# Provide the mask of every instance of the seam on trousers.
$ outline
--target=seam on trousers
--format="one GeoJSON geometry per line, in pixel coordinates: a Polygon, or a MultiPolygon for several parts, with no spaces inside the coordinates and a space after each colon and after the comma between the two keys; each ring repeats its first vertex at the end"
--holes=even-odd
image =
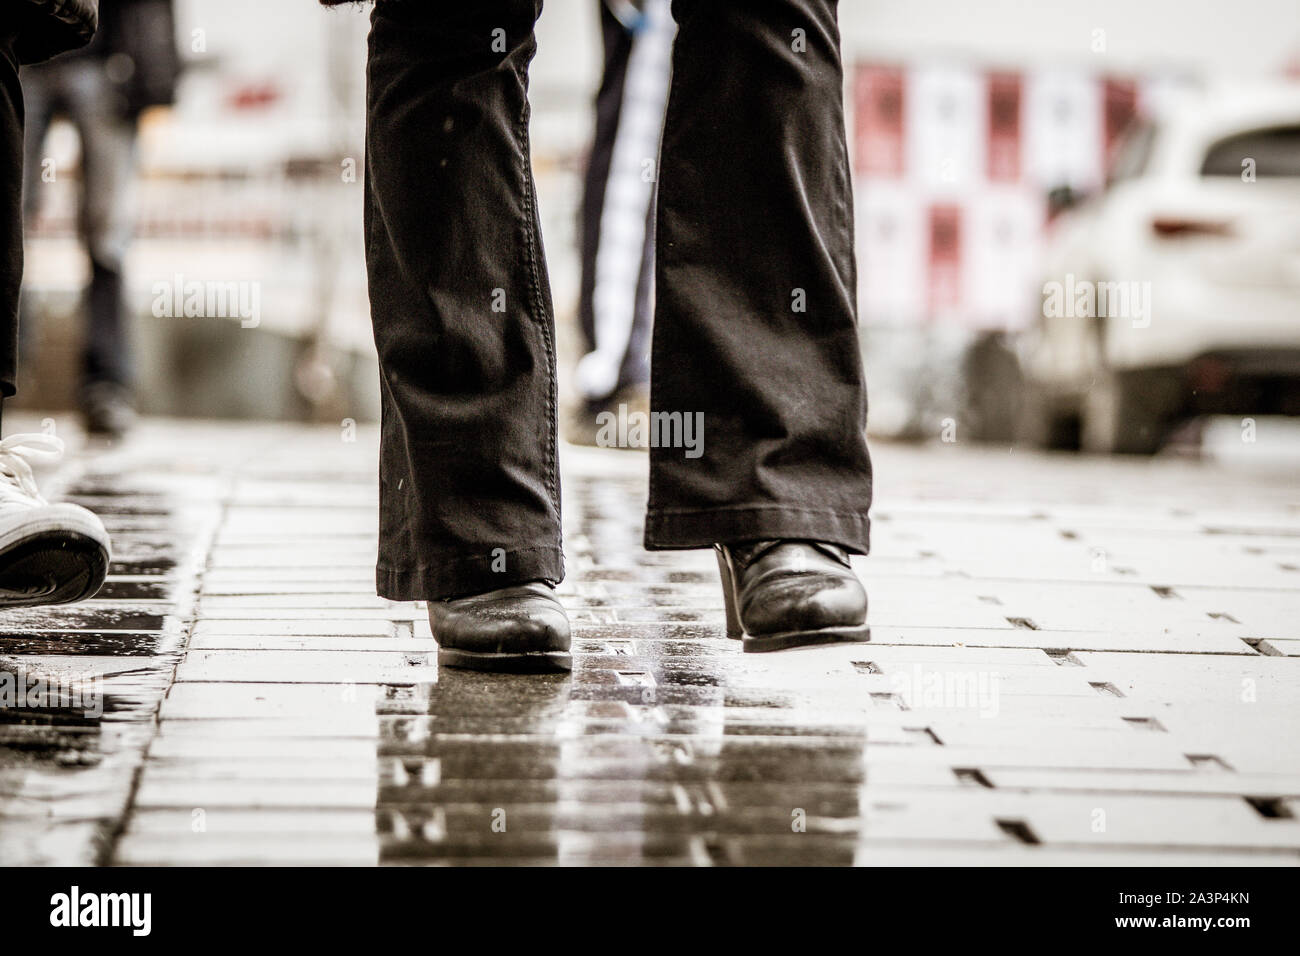
{"type": "Polygon", "coordinates": [[[557,374],[555,348],[542,295],[536,233],[538,224],[535,188],[530,167],[531,146],[528,126],[529,108],[527,88],[524,92],[524,106],[518,118],[518,134],[522,149],[520,172],[525,211],[525,234],[529,265],[529,282],[533,307],[533,318],[541,333],[546,354],[549,381],[547,387],[548,442],[546,450],[546,479],[548,491],[557,522],[560,520],[560,506],[556,478],[556,460],[557,452],[556,429],[557,374]]]}
{"type": "MultiPolygon", "coordinates": [[[[662,393],[661,376],[655,373],[665,367],[659,317],[658,292],[665,284],[661,282],[663,273],[664,249],[672,244],[663,242],[669,231],[662,229],[664,208],[660,186],[662,181],[664,143],[674,116],[680,109],[681,86],[673,81],[672,73],[680,36],[681,19],[678,19],[678,30],[669,57],[669,87],[666,99],[660,137],[657,172],[658,178],[653,199],[655,246],[654,263],[651,273],[656,292],[651,321],[650,360],[650,406],[652,410],[662,407],[657,402],[662,393]]],[[[652,503],[658,500],[657,473],[653,450],[648,457],[647,502],[652,503]]]]}

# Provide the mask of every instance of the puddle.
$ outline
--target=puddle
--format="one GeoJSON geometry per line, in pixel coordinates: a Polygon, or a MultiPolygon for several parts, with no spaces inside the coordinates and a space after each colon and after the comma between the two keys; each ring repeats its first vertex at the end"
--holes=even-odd
{"type": "Polygon", "coordinates": [[[105,862],[111,850],[110,834],[130,791],[132,772],[151,736],[153,715],[169,681],[173,657],[183,637],[182,622],[173,616],[178,568],[195,538],[169,496],[132,489],[114,474],[80,481],[67,497],[100,514],[113,537],[114,556],[105,585],[93,600],[74,605],[0,610],[0,814],[13,829],[0,856],[11,864],[105,862]],[[78,820],[64,823],[63,815],[75,804],[78,820]]]}
{"type": "Polygon", "coordinates": [[[32,669],[3,667],[0,671],[0,770],[46,766],[69,768],[98,766],[105,757],[104,727],[118,721],[142,718],[146,703],[140,696],[106,691],[104,679],[65,680],[32,669]]]}
{"type": "Polygon", "coordinates": [[[103,631],[85,630],[58,632],[44,631],[20,632],[0,630],[0,655],[28,654],[116,656],[142,657],[171,652],[176,641],[174,636],[155,631],[133,631],[125,630],[103,631]]]}
{"type": "Polygon", "coordinates": [[[173,585],[166,581],[150,581],[128,578],[124,580],[110,577],[95,596],[95,600],[166,600],[172,596],[173,585]]]}
{"type": "Polygon", "coordinates": [[[776,699],[725,692],[728,665],[726,657],[656,657],[664,642],[637,641],[635,657],[578,657],[573,675],[517,678],[443,669],[436,684],[391,689],[375,707],[381,723],[377,751],[376,832],[382,864],[750,864],[758,861],[840,866],[853,862],[861,827],[860,796],[865,780],[863,728],[793,721],[795,698],[776,699]]]}
{"type": "Polygon", "coordinates": [[[5,633],[24,632],[67,632],[117,630],[138,631],[163,631],[168,624],[167,617],[158,607],[115,604],[98,605],[93,602],[49,608],[25,608],[0,611],[0,627],[5,633]]]}

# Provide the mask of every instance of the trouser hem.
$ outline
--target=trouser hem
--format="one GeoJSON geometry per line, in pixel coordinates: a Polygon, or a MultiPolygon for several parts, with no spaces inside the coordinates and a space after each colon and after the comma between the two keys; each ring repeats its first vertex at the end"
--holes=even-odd
{"type": "Polygon", "coordinates": [[[396,601],[441,600],[481,593],[540,579],[553,587],[564,578],[564,561],[562,549],[553,547],[537,547],[443,561],[438,563],[392,567],[380,562],[376,569],[376,585],[379,596],[396,601]]]}
{"type": "Polygon", "coordinates": [[[644,540],[645,548],[650,551],[704,548],[714,544],[754,540],[786,539],[819,541],[837,545],[853,553],[865,554],[869,552],[870,518],[864,514],[770,505],[754,505],[702,510],[674,510],[652,509],[647,513],[644,540]]]}

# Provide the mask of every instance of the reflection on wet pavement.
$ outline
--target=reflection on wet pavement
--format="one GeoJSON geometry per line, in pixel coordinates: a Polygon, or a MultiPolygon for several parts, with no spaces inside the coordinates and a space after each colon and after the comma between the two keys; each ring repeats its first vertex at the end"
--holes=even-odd
{"type": "Polygon", "coordinates": [[[84,607],[12,616],[0,656],[52,673],[96,670],[122,700],[96,722],[10,716],[0,755],[0,853],[11,859],[110,860],[115,863],[604,864],[1160,863],[1300,862],[1300,751],[1288,729],[1300,715],[1300,598],[1293,555],[1300,526],[1285,479],[1208,473],[1182,463],[1130,464],[982,454],[971,450],[884,449],[875,555],[861,566],[872,593],[872,644],[746,656],[724,636],[719,586],[709,553],[647,553],[640,548],[645,459],[633,453],[564,450],[567,579],[561,589],[575,625],[572,675],[523,678],[438,670],[424,608],[374,596],[374,433],[350,441],[328,428],[153,425],[135,452],[95,463],[96,484],[77,487],[108,502],[115,481],[125,492],[109,512],[123,541],[110,592],[84,607]],[[962,456],[936,470],[937,455],[962,456]]]}
{"type": "Polygon", "coordinates": [[[105,585],[94,599],[74,606],[0,611],[0,688],[10,691],[7,699],[0,693],[0,864],[80,864],[108,862],[113,842],[125,819],[134,777],[153,732],[153,719],[184,646],[200,559],[219,515],[211,484],[198,488],[191,476],[178,479],[173,470],[186,468],[183,458],[148,474],[131,467],[133,455],[125,450],[67,462],[57,474],[43,476],[46,490],[99,513],[113,540],[114,556],[105,585]]]}
{"type": "Polygon", "coordinates": [[[380,786],[377,800],[382,862],[619,864],[850,863],[855,850],[864,739],[860,731],[806,726],[791,720],[777,697],[727,689],[725,662],[737,649],[721,635],[715,572],[706,556],[654,556],[641,550],[639,515],[631,509],[645,491],[639,479],[577,475],[570,479],[569,551],[572,570],[565,597],[575,622],[575,672],[569,677],[511,679],[444,670],[436,682],[395,706],[391,698],[381,701],[380,786]],[[412,698],[428,705],[413,713],[412,698]]]}

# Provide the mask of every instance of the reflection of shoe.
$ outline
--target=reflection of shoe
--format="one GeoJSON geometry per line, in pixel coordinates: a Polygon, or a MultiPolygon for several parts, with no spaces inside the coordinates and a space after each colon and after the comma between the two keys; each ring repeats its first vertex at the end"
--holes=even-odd
{"type": "Polygon", "coordinates": [[[69,603],[94,596],[104,581],[110,559],[110,540],[100,520],[87,509],[68,503],[49,504],[39,493],[32,471],[31,462],[56,462],[63,450],[63,442],[51,434],[18,434],[0,441],[0,608],[69,603]]]}
{"type": "Polygon", "coordinates": [[[785,540],[715,545],[723,585],[728,637],[742,639],[745,652],[773,651],[798,646],[870,640],[870,630],[866,624],[867,594],[852,569],[846,551],[828,543],[785,540]]]}
{"type": "Polygon", "coordinates": [[[137,416],[130,400],[130,394],[127,389],[113,382],[95,382],[86,386],[81,392],[81,408],[87,434],[120,438],[134,426],[137,416]]]}
{"type": "Polygon", "coordinates": [[[431,629],[439,647],[439,665],[483,671],[526,673],[569,671],[571,667],[569,622],[565,610],[550,587],[538,580],[463,598],[428,602],[431,629]]]}
{"type": "Polygon", "coordinates": [[[597,447],[615,447],[643,450],[648,447],[648,429],[640,428],[644,442],[618,444],[618,421],[624,421],[624,438],[628,432],[627,423],[632,415],[638,413],[643,416],[642,421],[649,422],[649,398],[648,387],[644,385],[632,385],[621,388],[608,398],[597,401],[582,401],[568,413],[563,436],[572,444],[597,447]]]}

